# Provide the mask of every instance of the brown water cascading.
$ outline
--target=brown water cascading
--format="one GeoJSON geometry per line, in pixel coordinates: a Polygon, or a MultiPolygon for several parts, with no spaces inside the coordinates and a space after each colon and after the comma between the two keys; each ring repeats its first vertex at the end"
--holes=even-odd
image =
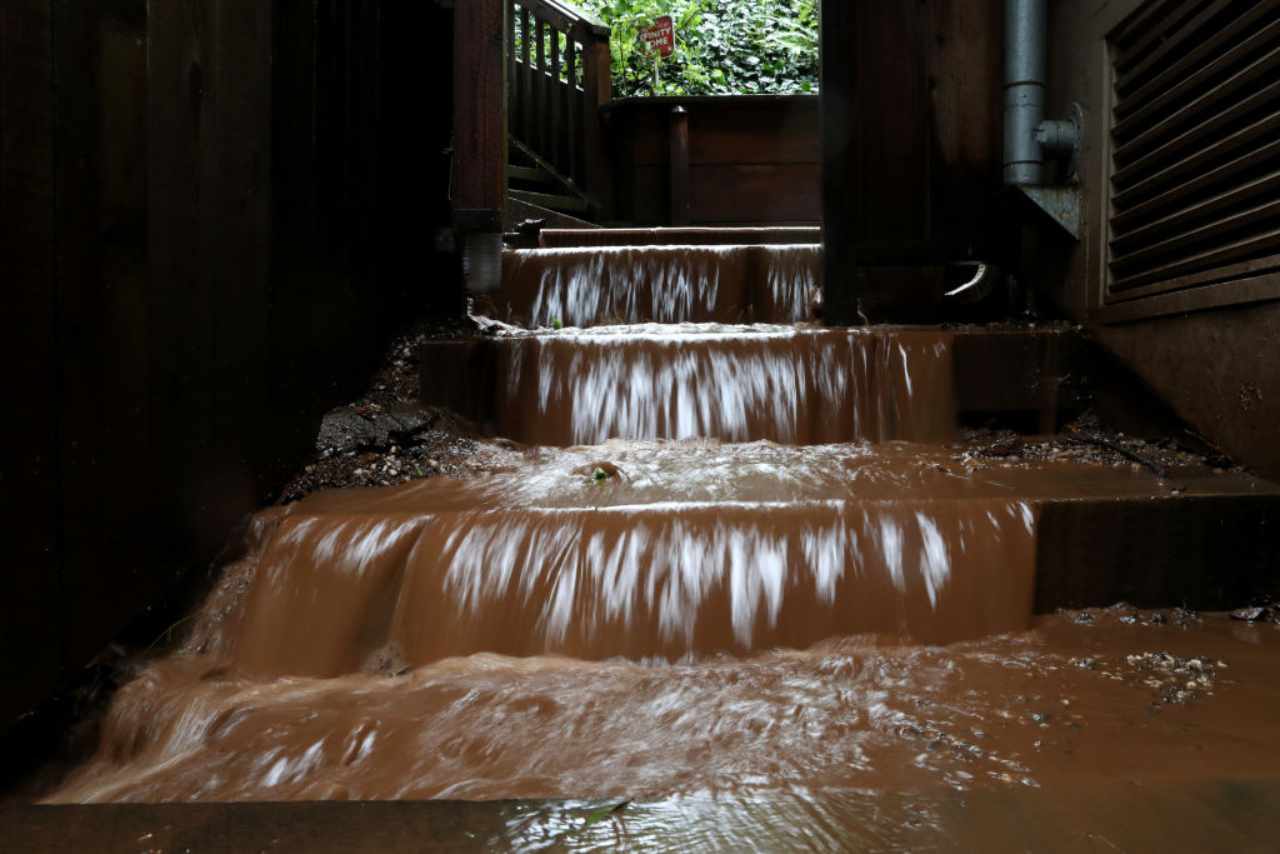
{"type": "Polygon", "coordinates": [[[489,310],[498,319],[534,328],[579,327],[621,323],[756,322],[787,323],[809,319],[820,279],[821,247],[815,244],[783,245],[613,246],[609,247],[518,250],[505,252],[503,290],[489,310]]]}
{"type": "Polygon", "coordinates": [[[408,667],[481,652],[518,656],[557,654],[592,660],[614,657],[676,659],[719,652],[749,653],[780,646],[803,649],[827,637],[866,633],[931,642],[944,642],[1027,627],[1033,595],[1034,527],[1030,505],[1005,501],[831,501],[793,502],[663,502],[641,505],[480,510],[399,516],[326,513],[310,515],[305,505],[277,521],[244,575],[230,573],[226,583],[247,591],[231,610],[221,596],[194,649],[233,662],[238,671],[257,676],[335,676],[396,661],[408,667]]]}
{"type": "Polygon", "coordinates": [[[861,440],[947,441],[955,433],[955,411],[951,335],[938,332],[834,330],[798,330],[792,327],[679,327],[642,325],[522,337],[504,341],[498,373],[498,423],[501,434],[534,445],[594,444],[610,439],[663,439],[711,438],[727,441],[767,440],[804,445],[861,440]]]}

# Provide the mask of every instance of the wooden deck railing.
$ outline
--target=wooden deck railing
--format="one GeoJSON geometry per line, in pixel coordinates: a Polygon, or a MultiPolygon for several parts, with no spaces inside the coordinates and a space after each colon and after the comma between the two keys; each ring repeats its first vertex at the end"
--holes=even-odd
{"type": "Polygon", "coordinates": [[[508,65],[508,130],[517,147],[567,184],[567,188],[585,197],[598,213],[607,209],[610,195],[600,109],[611,98],[610,28],[561,0],[508,0],[505,46],[508,65]]]}

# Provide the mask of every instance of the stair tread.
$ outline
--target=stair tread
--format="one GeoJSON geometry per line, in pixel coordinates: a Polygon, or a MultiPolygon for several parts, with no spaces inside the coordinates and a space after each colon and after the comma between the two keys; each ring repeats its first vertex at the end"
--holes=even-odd
{"type": "Polygon", "coordinates": [[[405,489],[390,503],[386,494],[344,495],[335,503],[325,495],[305,500],[295,512],[322,515],[331,509],[375,515],[383,508],[394,508],[392,515],[471,511],[481,507],[493,512],[556,513],[577,509],[626,514],[701,514],[726,508],[769,515],[788,508],[806,509],[822,503],[835,509],[860,505],[1002,500],[1031,502],[1120,500],[1180,502],[1211,498],[1261,498],[1280,501],[1280,486],[1240,471],[1217,472],[1187,456],[1162,479],[1115,456],[1107,465],[1066,455],[1075,445],[1053,436],[1019,438],[1017,449],[991,451],[991,441],[973,439],[946,446],[899,443],[872,445],[854,443],[804,447],[764,443],[728,444],[614,441],[602,445],[563,449],[545,448],[534,463],[516,456],[508,461],[519,477],[507,471],[493,478],[437,484],[428,490],[405,489]]]}
{"type": "Polygon", "coordinates": [[[555,210],[561,210],[569,212],[585,213],[589,211],[590,207],[588,203],[580,198],[572,196],[513,189],[508,191],[510,196],[517,199],[555,210]]]}
{"type": "Polygon", "coordinates": [[[820,227],[783,226],[771,227],[612,228],[592,230],[588,232],[575,229],[543,229],[540,242],[546,247],[635,246],[805,244],[818,244],[822,241],[820,227]]]}

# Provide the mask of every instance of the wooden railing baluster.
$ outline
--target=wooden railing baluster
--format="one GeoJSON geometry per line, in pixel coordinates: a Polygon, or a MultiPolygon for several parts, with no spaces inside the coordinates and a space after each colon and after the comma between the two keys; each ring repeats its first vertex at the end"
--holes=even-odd
{"type": "Polygon", "coordinates": [[[509,70],[507,84],[507,106],[509,121],[509,132],[519,136],[523,134],[523,129],[519,123],[520,110],[519,103],[518,68],[516,46],[516,4],[513,0],[509,0],[505,20],[505,27],[504,42],[509,61],[509,70]]]}
{"type": "Polygon", "coordinates": [[[579,93],[577,82],[577,62],[578,48],[571,34],[567,41],[567,79],[566,118],[567,164],[566,171],[570,179],[580,184],[582,183],[581,171],[578,159],[579,145],[578,141],[581,135],[581,115],[579,93]]]}
{"type": "Polygon", "coordinates": [[[561,82],[560,32],[552,28],[551,35],[551,70],[550,83],[551,95],[547,120],[550,131],[548,135],[548,147],[549,159],[561,172],[565,171],[562,153],[563,115],[563,90],[561,82]]]}
{"type": "Polygon", "coordinates": [[[508,19],[503,42],[509,54],[508,126],[517,146],[544,171],[560,182],[565,192],[585,200],[596,215],[605,217],[610,206],[610,180],[604,148],[600,108],[611,96],[609,28],[563,0],[507,0],[508,19]]]}
{"type": "Polygon", "coordinates": [[[521,120],[522,134],[525,138],[529,137],[533,122],[532,75],[530,64],[532,44],[531,27],[530,28],[531,15],[527,5],[522,5],[521,18],[521,56],[523,65],[521,83],[521,99],[522,113],[521,120]]]}
{"type": "Polygon", "coordinates": [[[547,142],[545,133],[546,125],[545,121],[547,108],[546,39],[546,27],[541,17],[536,17],[535,33],[536,43],[536,69],[534,91],[534,114],[536,123],[533,135],[535,148],[541,152],[546,152],[547,142]]]}

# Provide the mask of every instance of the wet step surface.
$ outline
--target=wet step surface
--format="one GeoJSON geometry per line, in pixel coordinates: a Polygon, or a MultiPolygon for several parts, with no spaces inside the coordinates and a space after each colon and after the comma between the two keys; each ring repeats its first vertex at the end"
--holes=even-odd
{"type": "MultiPolygon", "coordinates": [[[[1225,837],[1246,848],[1271,841],[1260,815],[1275,801],[1280,626],[1170,608],[1233,605],[1273,570],[1280,489],[1238,472],[998,454],[956,439],[962,421],[997,414],[1057,428],[1079,342],[1066,330],[820,329],[801,324],[816,289],[816,247],[768,242],[781,233],[683,234],[690,245],[539,249],[510,252],[492,337],[428,344],[421,352],[424,402],[451,406],[512,440],[489,445],[491,472],[465,480],[435,479],[392,488],[321,493],[254,519],[244,549],[194,616],[182,651],[147,664],[111,705],[95,755],[52,792],[50,802],[452,799],[501,802],[439,814],[396,812],[396,821],[429,823],[432,844],[758,849],[882,846],[981,849],[1157,843],[1225,837]],[[1052,612],[1121,600],[1168,609],[1052,612]]],[[[293,839],[302,813],[216,812],[202,806],[191,822],[248,822],[219,833],[253,835],[268,820],[293,839]]],[[[136,838],[180,843],[210,829],[165,824],[136,838]]],[[[63,815],[71,838],[84,812],[13,812],[23,828],[63,815]]],[[[543,234],[550,242],[644,240],[644,236],[543,234]]],[[[115,811],[121,833],[133,833],[139,814],[115,811]]],[[[384,848],[422,844],[374,832],[384,848]]]]}
{"type": "Polygon", "coordinates": [[[949,330],[914,328],[831,329],[798,325],[630,324],[584,329],[532,332],[509,331],[493,338],[460,342],[429,342],[420,350],[424,402],[445,406],[489,425],[494,433],[532,445],[591,444],[614,438],[708,438],[740,442],[761,439],[804,445],[864,439],[934,442],[950,440],[962,413],[1053,413],[1076,363],[1080,340],[1067,329],[991,333],[980,328],[949,330]]]}
{"type": "Polygon", "coordinates": [[[1280,712],[1280,683],[1272,669],[1280,628],[1176,611],[1110,610],[1034,618],[1050,536],[1056,571],[1079,573],[1110,517],[1129,525],[1128,506],[1155,511],[1124,543],[1147,552],[1148,564],[1106,566],[1107,576],[1142,583],[1144,566],[1158,565],[1160,578],[1201,577],[1206,562],[1239,560],[1230,548],[1277,511],[1276,489],[1247,475],[1178,468],[1162,478],[1127,467],[1076,463],[975,461],[972,448],[893,444],[798,448],[769,444],[617,442],[598,447],[495,453],[500,471],[464,481],[434,480],[395,489],[323,493],[258,518],[245,559],[232,566],[198,616],[185,654],[156,663],[116,699],[97,758],[54,794],[54,801],[614,797],[682,810],[706,798],[744,833],[756,832],[753,815],[784,822],[800,789],[813,810],[830,811],[833,834],[867,818],[847,800],[850,791],[1003,791],[1078,784],[1090,776],[1199,787],[1220,779],[1267,779],[1272,759],[1258,755],[1280,712]],[[1199,501],[1252,507],[1233,528],[1222,513],[1177,514],[1199,501]],[[1056,536],[1043,531],[1056,507],[1070,510],[1056,536]]]}
{"type": "MultiPolygon", "coordinates": [[[[912,825],[895,808],[879,815],[866,809],[894,792],[935,808],[953,792],[969,795],[955,807],[990,798],[1073,815],[1089,831],[1078,796],[1105,787],[1170,792],[1168,805],[1204,811],[1195,794],[1226,784],[1262,785],[1275,780],[1273,741],[1280,691],[1272,666],[1280,641],[1280,626],[1242,624],[1220,615],[1106,609],[1044,617],[1028,630],[951,646],[892,645],[866,637],[835,638],[809,649],[666,664],[620,660],[593,663],[558,657],[512,658],[485,654],[444,660],[394,676],[353,673],[334,678],[251,678],[211,656],[192,655],[159,663],[125,689],[105,730],[103,751],[54,796],[59,801],[588,798],[636,801],[636,832],[660,832],[656,819],[702,803],[730,827],[764,842],[789,838],[795,811],[806,806],[832,823],[818,826],[835,838],[951,829],[945,815],[927,807],[912,825]],[[1021,793],[1056,793],[1037,807],[1021,793]]],[[[1128,819],[1132,828],[1167,840],[1168,818],[1151,803],[1128,819]]]]}
{"type": "Polygon", "coordinates": [[[811,319],[821,273],[821,246],[808,244],[760,245],[623,246],[513,250],[505,252],[502,293],[480,300],[480,311],[498,320],[530,328],[652,322],[793,322],[811,319]]]}
{"type": "Polygon", "coordinates": [[[706,227],[672,228],[569,229],[542,229],[539,238],[539,245],[544,248],[623,246],[765,245],[770,244],[821,244],[821,230],[818,226],[712,228],[706,227]]]}
{"type": "MultiPolygon", "coordinates": [[[[862,634],[939,644],[1027,628],[1033,613],[1071,604],[1098,604],[1118,587],[1149,601],[1220,602],[1223,597],[1191,587],[1205,564],[1267,547],[1262,539],[1238,539],[1280,509],[1280,491],[1248,476],[1187,469],[1162,480],[1132,469],[1072,464],[967,467],[963,451],[905,445],[798,448],[762,443],[746,445],[616,443],[602,447],[540,452],[495,474],[466,481],[430,481],[398,488],[321,494],[257,519],[246,559],[229,571],[202,625],[201,649],[231,658],[238,669],[255,674],[334,676],[387,661],[410,667],[473,653],[674,660],[722,652],[749,654],[778,647],[804,649],[826,638],[862,634]],[[1162,559],[1154,582],[1098,541],[1114,520],[1128,524],[1142,517],[1140,533],[1114,538],[1162,559]],[[1077,580],[1088,566],[1111,580],[1082,595],[1077,580]]],[[[1258,570],[1241,563],[1235,590],[1258,570]]]]}
{"type": "Polygon", "coordinates": [[[875,792],[842,789],[816,792],[802,788],[773,794],[727,796],[701,795],[624,803],[620,800],[484,802],[435,801],[72,806],[0,809],[6,833],[0,851],[58,850],[107,852],[289,850],[315,852],[506,850],[885,850],[982,852],[1213,851],[1227,846],[1240,851],[1268,851],[1280,802],[1280,782],[1271,779],[1238,779],[1230,776],[1214,781],[1136,785],[1124,779],[1095,782],[1064,797],[1062,791],[1023,787],[975,791],[875,792]]]}

